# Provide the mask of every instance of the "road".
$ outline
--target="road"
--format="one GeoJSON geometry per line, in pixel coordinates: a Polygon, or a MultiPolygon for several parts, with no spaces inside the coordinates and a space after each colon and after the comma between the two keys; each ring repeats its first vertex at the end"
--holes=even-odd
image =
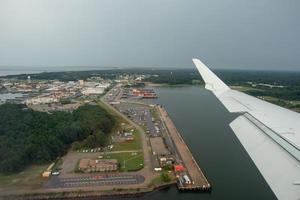
{"type": "MultiPolygon", "coordinates": [[[[111,110],[121,117],[136,129],[138,130],[141,135],[142,144],[143,148],[140,150],[121,151],[117,151],[105,152],[109,154],[129,152],[143,152],[144,158],[144,165],[143,169],[135,172],[119,173],[120,172],[112,173],[104,173],[84,174],[86,173],[79,174],[74,173],[72,166],[75,166],[79,158],[96,155],[101,155],[106,153],[97,152],[97,154],[93,153],[87,153],[69,152],[69,155],[64,159],[63,163],[68,166],[63,167],[59,176],[52,176],[49,181],[45,182],[44,189],[74,188],[86,188],[89,186],[95,188],[110,188],[116,186],[119,188],[147,188],[151,182],[157,175],[153,170],[151,159],[151,149],[148,143],[144,130],[139,126],[125,116],[104,100],[108,98],[104,95],[101,99],[101,102],[111,110]]],[[[109,93],[112,91],[118,92],[113,87],[109,93]]]]}
{"type": "MultiPolygon", "coordinates": [[[[105,101],[105,97],[104,95],[101,99],[101,102],[111,110],[117,114],[121,117],[127,122],[131,125],[137,130],[138,130],[141,135],[142,145],[142,149],[144,157],[144,168],[141,170],[137,172],[133,172],[131,173],[138,174],[142,174],[145,178],[144,185],[147,186],[150,184],[151,180],[157,176],[157,173],[154,172],[153,169],[151,157],[152,156],[151,151],[152,153],[151,149],[150,144],[146,137],[146,134],[142,127],[141,127],[129,119],[123,114],[116,109],[108,103],[105,101]]],[[[114,88],[110,89],[113,90],[114,88]]],[[[115,86],[118,87],[118,86],[119,85],[115,86]]]]}

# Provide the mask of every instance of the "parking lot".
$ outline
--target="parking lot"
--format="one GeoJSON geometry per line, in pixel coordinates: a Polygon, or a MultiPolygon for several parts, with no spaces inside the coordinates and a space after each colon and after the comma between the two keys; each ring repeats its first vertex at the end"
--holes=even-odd
{"type": "Polygon", "coordinates": [[[61,178],[58,176],[52,176],[50,180],[43,186],[46,188],[64,188],[79,187],[98,186],[119,185],[126,185],[139,184],[144,182],[145,180],[144,176],[133,174],[135,175],[115,174],[102,174],[100,175],[91,175],[83,177],[61,178]]]}
{"type": "Polygon", "coordinates": [[[151,108],[147,107],[149,106],[144,106],[132,103],[122,103],[115,106],[121,112],[131,119],[136,123],[143,126],[144,127],[147,134],[151,137],[161,136],[162,129],[164,129],[164,128],[160,120],[156,121],[154,119],[151,112],[150,111],[151,108]]]}

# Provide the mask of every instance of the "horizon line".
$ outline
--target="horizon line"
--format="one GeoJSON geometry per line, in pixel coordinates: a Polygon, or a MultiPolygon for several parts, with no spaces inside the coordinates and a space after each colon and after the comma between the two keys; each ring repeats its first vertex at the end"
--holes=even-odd
{"type": "MultiPolygon", "coordinates": [[[[21,68],[17,69],[12,69],[11,67],[15,68],[19,67],[30,68],[34,68],[31,70],[37,70],[42,71],[38,73],[47,72],[53,72],[74,71],[92,71],[103,70],[108,69],[106,70],[118,69],[122,70],[123,69],[136,69],[140,70],[145,69],[152,69],[159,70],[157,69],[166,70],[176,70],[193,69],[196,67],[192,66],[187,66],[183,67],[175,66],[110,66],[88,65],[68,65],[42,66],[31,66],[27,65],[23,66],[19,65],[0,65],[0,71],[3,70],[14,71],[15,70],[22,70],[21,68]],[[61,67],[70,68],[78,68],[82,67],[91,68],[100,68],[98,69],[83,69],[85,68],[73,70],[71,69],[64,69],[57,71],[49,71],[49,68],[63,68],[61,67]],[[6,68],[2,69],[2,67],[6,68]]],[[[255,68],[245,67],[228,67],[215,67],[211,69],[214,70],[231,70],[252,71],[295,71],[299,73],[300,69],[297,69],[288,67],[284,69],[272,68],[265,69],[254,67],[255,68]]],[[[27,70],[29,69],[25,69],[23,70],[27,70]]]]}

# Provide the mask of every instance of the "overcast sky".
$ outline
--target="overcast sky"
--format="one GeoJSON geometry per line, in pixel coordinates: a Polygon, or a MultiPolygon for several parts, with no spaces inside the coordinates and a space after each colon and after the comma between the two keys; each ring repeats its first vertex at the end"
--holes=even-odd
{"type": "Polygon", "coordinates": [[[140,67],[193,67],[191,59],[195,57],[199,58],[209,66],[213,68],[273,69],[300,69],[300,0],[154,0],[25,0],[0,0],[0,66],[93,66],[140,67]]]}

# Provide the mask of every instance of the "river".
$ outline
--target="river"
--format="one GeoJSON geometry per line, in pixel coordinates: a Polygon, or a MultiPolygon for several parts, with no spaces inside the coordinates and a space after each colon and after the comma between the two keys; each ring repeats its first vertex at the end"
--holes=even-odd
{"type": "Polygon", "coordinates": [[[195,158],[209,181],[212,185],[212,189],[211,193],[184,193],[180,192],[174,187],[147,195],[142,199],[165,200],[188,200],[201,199],[205,200],[220,199],[241,199],[245,200],[262,199],[277,199],[250,158],[230,128],[229,123],[238,115],[229,113],[223,105],[214,97],[212,93],[199,86],[184,86],[182,87],[160,87],[154,88],[158,95],[156,102],[164,105],[176,126],[189,146],[195,158]]]}

